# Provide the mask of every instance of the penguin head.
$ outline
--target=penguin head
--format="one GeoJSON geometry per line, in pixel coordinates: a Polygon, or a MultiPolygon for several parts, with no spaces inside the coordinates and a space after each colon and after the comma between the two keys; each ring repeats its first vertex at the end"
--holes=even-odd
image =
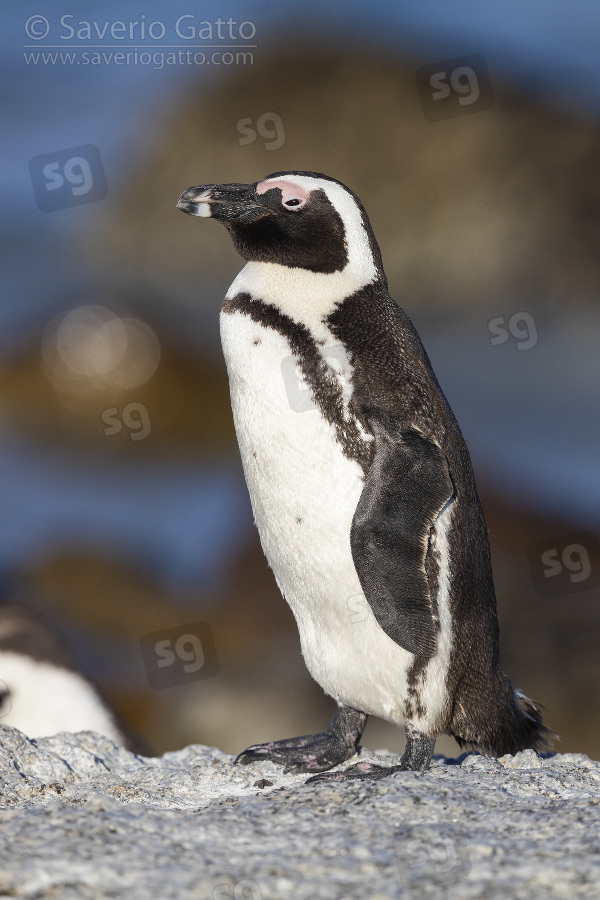
{"type": "Polygon", "coordinates": [[[358,197],[341,182],[320,173],[291,171],[275,173],[253,184],[205,184],[189,188],[180,197],[176,206],[187,214],[219,219],[231,234],[235,247],[243,258],[252,262],[265,262],[327,274],[349,270],[356,274],[360,270],[365,282],[385,280],[380,252],[366,213],[358,197]]]}

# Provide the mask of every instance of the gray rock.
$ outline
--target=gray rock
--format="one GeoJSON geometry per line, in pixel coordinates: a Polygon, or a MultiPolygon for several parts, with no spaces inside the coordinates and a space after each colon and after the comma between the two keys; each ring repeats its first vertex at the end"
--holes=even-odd
{"type": "Polygon", "coordinates": [[[526,769],[535,768],[539,768],[543,766],[543,758],[533,750],[529,749],[524,751],[519,752],[513,756],[511,754],[507,754],[498,761],[507,768],[521,768],[526,769]]]}
{"type": "MultiPolygon", "coordinates": [[[[14,729],[0,726],[0,813],[4,839],[0,844],[0,896],[11,898],[162,898],[298,900],[394,900],[398,898],[503,898],[597,898],[600,894],[600,764],[580,754],[538,756],[530,750],[496,760],[469,754],[452,761],[437,756],[427,774],[400,773],[380,781],[305,785],[305,776],[286,775],[271,763],[235,768],[232,757],[214,748],[197,745],[156,758],[138,757],[91,731],[30,740],[14,729]]],[[[387,751],[360,755],[382,764],[398,758],[387,751]]]]}

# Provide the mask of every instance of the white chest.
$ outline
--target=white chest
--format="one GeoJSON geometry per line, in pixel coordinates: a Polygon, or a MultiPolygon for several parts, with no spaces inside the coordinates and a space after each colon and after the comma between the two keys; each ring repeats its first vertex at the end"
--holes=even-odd
{"type": "MultiPolygon", "coordinates": [[[[278,579],[283,580],[292,560],[297,579],[319,570],[321,577],[335,563],[348,565],[350,523],[363,487],[363,474],[359,465],[345,457],[335,437],[335,431],[314,405],[311,392],[304,383],[286,338],[241,313],[221,314],[222,342],[229,375],[234,420],[247,482],[259,531],[268,557],[278,579]]],[[[339,356],[339,346],[331,338],[331,345],[339,356]]],[[[322,351],[326,360],[331,349],[325,346],[322,351]]]]}

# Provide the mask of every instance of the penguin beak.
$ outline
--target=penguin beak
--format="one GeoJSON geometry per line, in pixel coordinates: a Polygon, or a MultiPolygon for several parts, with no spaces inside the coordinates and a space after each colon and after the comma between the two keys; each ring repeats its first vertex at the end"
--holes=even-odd
{"type": "Polygon", "coordinates": [[[236,184],[206,184],[192,187],[182,193],[177,203],[177,208],[190,215],[215,218],[225,222],[232,221],[247,224],[257,221],[262,218],[274,214],[273,210],[261,204],[255,190],[256,185],[236,184]]]}

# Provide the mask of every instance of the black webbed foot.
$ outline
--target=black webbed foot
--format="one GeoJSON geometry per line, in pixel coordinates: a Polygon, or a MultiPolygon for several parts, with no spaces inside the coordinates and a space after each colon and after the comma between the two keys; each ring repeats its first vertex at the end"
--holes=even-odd
{"type": "Polygon", "coordinates": [[[326,732],[250,746],[235,759],[236,764],[244,765],[265,759],[285,766],[284,773],[321,772],[331,768],[351,758],[356,752],[356,747],[366,724],[368,715],[343,705],[337,709],[328,727],[326,732]]]}
{"type": "Polygon", "coordinates": [[[306,781],[307,784],[321,782],[325,781],[330,782],[341,782],[355,780],[378,780],[397,771],[406,771],[407,767],[400,765],[389,767],[378,766],[367,762],[360,762],[340,772],[333,773],[327,772],[313,776],[306,781]]]}
{"type": "Polygon", "coordinates": [[[364,761],[349,767],[342,772],[319,774],[308,779],[306,783],[329,782],[341,782],[355,780],[365,780],[372,781],[377,780],[399,771],[414,771],[425,772],[429,766],[435,747],[435,738],[430,738],[418,732],[416,728],[409,724],[406,728],[407,744],[399,765],[388,767],[380,766],[364,761]]]}

